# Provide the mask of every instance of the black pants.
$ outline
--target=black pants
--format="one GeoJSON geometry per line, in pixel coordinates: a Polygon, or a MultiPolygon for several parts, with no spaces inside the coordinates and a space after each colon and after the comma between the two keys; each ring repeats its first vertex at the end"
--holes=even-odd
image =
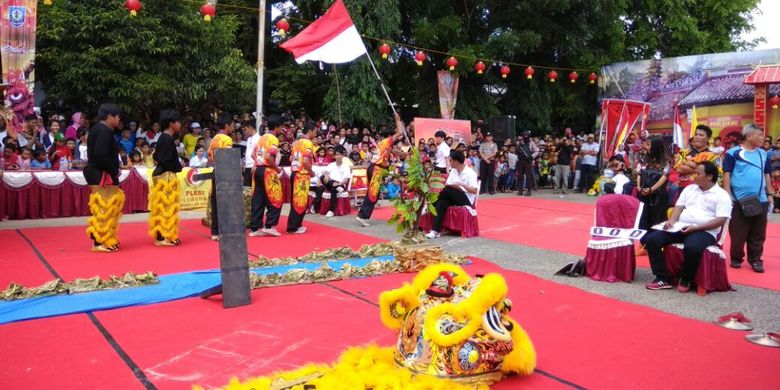
{"type": "Polygon", "coordinates": [[[432,226],[432,231],[440,232],[443,219],[448,208],[452,206],[464,206],[471,205],[468,198],[464,192],[450,187],[445,187],[439,195],[439,197],[435,205],[437,213],[432,226]]]}
{"type": "Polygon", "coordinates": [[[292,170],[290,180],[290,192],[291,196],[290,205],[290,209],[287,224],[286,232],[294,232],[301,227],[306,213],[308,210],[308,208],[301,213],[298,213],[293,204],[293,197],[295,186],[295,180],[298,172],[292,170]]]}
{"type": "Polygon", "coordinates": [[[532,188],[534,184],[534,180],[532,172],[532,161],[522,160],[518,161],[517,168],[518,182],[517,180],[519,191],[522,193],[524,186],[530,194],[532,188]]]}
{"type": "Polygon", "coordinates": [[[495,191],[494,187],[495,183],[495,179],[494,175],[495,171],[495,166],[493,162],[487,162],[484,160],[480,160],[480,168],[481,188],[479,189],[480,193],[490,192],[492,195],[495,191]]]}
{"type": "Polygon", "coordinates": [[[243,175],[243,186],[246,187],[251,187],[252,183],[252,168],[244,168],[243,175]]]}
{"type": "Polygon", "coordinates": [[[700,262],[703,252],[707,247],[716,243],[715,237],[704,231],[698,231],[693,233],[687,234],[680,232],[671,233],[664,231],[651,231],[641,241],[646,248],[650,261],[652,271],[656,278],[670,284],[670,279],[666,269],[663,252],[663,248],[669,244],[680,243],[684,245],[683,251],[684,259],[681,270],[680,275],[681,280],[688,283],[694,278],[700,262]]]}
{"type": "Polygon", "coordinates": [[[591,165],[581,164],[581,169],[580,187],[579,189],[586,192],[593,186],[594,182],[594,175],[596,171],[596,165],[591,165]]]}
{"type": "Polygon", "coordinates": [[[362,219],[370,219],[374,209],[376,202],[372,202],[369,196],[371,184],[375,168],[375,164],[370,164],[367,170],[368,191],[365,196],[358,213],[358,217],[362,219]]]}
{"type": "Polygon", "coordinates": [[[331,197],[331,201],[329,207],[329,211],[334,213],[336,212],[338,196],[338,187],[342,187],[343,190],[345,186],[341,186],[337,181],[331,180],[323,183],[323,186],[317,187],[317,197],[315,201],[315,210],[319,212],[319,206],[321,202],[322,196],[326,191],[330,193],[331,197]]]}
{"type": "Polygon", "coordinates": [[[747,259],[749,263],[760,260],[762,260],[763,248],[766,238],[768,202],[763,204],[764,212],[760,215],[752,217],[745,217],[739,204],[735,203],[732,209],[731,219],[729,225],[729,233],[731,238],[730,255],[730,260],[742,262],[745,254],[744,248],[747,246],[747,259]]]}
{"type": "Polygon", "coordinates": [[[215,179],[213,178],[209,181],[211,181],[211,192],[209,198],[210,205],[211,211],[211,223],[210,227],[212,236],[215,236],[219,234],[218,229],[218,211],[217,207],[216,194],[215,179]]]}
{"type": "Polygon", "coordinates": [[[263,226],[263,217],[267,209],[267,214],[264,228],[270,228],[278,225],[281,209],[272,205],[268,198],[265,187],[264,173],[267,167],[259,166],[255,171],[254,179],[255,185],[251,203],[251,213],[250,230],[254,232],[260,230],[263,226]]]}

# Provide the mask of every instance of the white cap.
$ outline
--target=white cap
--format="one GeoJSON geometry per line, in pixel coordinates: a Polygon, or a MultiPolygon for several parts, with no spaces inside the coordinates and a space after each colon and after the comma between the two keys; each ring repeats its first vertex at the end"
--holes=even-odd
{"type": "Polygon", "coordinates": [[[194,122],[191,124],[191,128],[201,128],[201,126],[198,122],[194,122]]]}

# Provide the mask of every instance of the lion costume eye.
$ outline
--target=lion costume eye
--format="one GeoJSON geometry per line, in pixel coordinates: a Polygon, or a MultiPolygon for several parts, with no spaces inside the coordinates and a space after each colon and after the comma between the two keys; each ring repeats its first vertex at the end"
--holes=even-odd
{"type": "Polygon", "coordinates": [[[492,337],[498,340],[505,341],[511,340],[511,335],[510,331],[502,322],[501,315],[495,307],[491,307],[483,316],[483,329],[492,337]]]}

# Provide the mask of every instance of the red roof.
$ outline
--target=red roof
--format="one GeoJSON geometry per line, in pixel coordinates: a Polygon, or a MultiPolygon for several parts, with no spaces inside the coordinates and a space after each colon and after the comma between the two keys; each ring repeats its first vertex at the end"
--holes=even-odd
{"type": "Polygon", "coordinates": [[[759,84],[776,83],[780,83],[780,64],[773,65],[767,65],[759,66],[748,75],[744,82],[746,84],[759,84]]]}

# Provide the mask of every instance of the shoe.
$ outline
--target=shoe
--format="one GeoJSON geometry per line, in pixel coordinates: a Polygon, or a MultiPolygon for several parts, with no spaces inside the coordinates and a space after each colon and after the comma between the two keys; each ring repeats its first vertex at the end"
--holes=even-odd
{"type": "Polygon", "coordinates": [[[370,225],[368,221],[368,220],[358,217],[356,217],[357,222],[363,226],[364,227],[369,227],[370,225]]]}
{"type": "Polygon", "coordinates": [[[334,217],[334,213],[332,211],[328,211],[325,216],[326,218],[330,218],[334,217]]]}
{"type": "Polygon", "coordinates": [[[646,289],[653,290],[671,289],[674,287],[664,281],[656,279],[652,282],[646,284],[646,289]]]}
{"type": "Polygon", "coordinates": [[[114,247],[107,247],[104,245],[100,245],[94,246],[93,244],[92,251],[95,252],[114,252],[118,250],[118,248],[114,247]]]}
{"type": "Polygon", "coordinates": [[[173,242],[166,239],[162,239],[164,240],[155,240],[155,246],[174,246],[177,245],[173,242]]]}
{"type": "Polygon", "coordinates": [[[292,232],[292,234],[302,234],[306,232],[307,230],[305,229],[307,228],[301,227],[296,230],[297,231],[292,232]]]}
{"type": "Polygon", "coordinates": [[[249,237],[256,237],[263,236],[264,234],[263,232],[259,230],[257,231],[251,231],[250,229],[249,237]]]}
{"type": "Polygon", "coordinates": [[[741,266],[742,260],[738,260],[732,259],[730,261],[730,267],[733,268],[737,269],[741,268],[741,266]]]}
{"type": "Polygon", "coordinates": [[[680,280],[677,287],[678,292],[682,293],[686,293],[690,291],[690,282],[685,282],[681,280],[680,280]]]}
{"type": "Polygon", "coordinates": [[[261,230],[261,232],[267,235],[274,236],[272,237],[277,237],[281,236],[281,233],[276,230],[276,229],[272,227],[273,228],[265,228],[261,230]]]}
{"type": "Polygon", "coordinates": [[[309,213],[311,214],[315,214],[315,208],[313,204],[311,207],[310,205],[309,213]]]}
{"type": "Polygon", "coordinates": [[[755,260],[757,261],[750,262],[750,264],[754,272],[759,273],[764,273],[763,262],[762,260],[755,260]]]}
{"type": "Polygon", "coordinates": [[[219,236],[217,235],[211,235],[211,240],[214,241],[219,241],[219,236]]]}
{"type": "Polygon", "coordinates": [[[527,191],[524,195],[525,196],[530,197],[531,195],[531,191],[527,191]]]}
{"type": "Polygon", "coordinates": [[[563,195],[569,194],[568,193],[568,192],[564,190],[559,193],[563,195]]]}
{"type": "Polygon", "coordinates": [[[441,235],[441,234],[433,230],[426,234],[426,238],[431,239],[439,238],[441,235]]]}

